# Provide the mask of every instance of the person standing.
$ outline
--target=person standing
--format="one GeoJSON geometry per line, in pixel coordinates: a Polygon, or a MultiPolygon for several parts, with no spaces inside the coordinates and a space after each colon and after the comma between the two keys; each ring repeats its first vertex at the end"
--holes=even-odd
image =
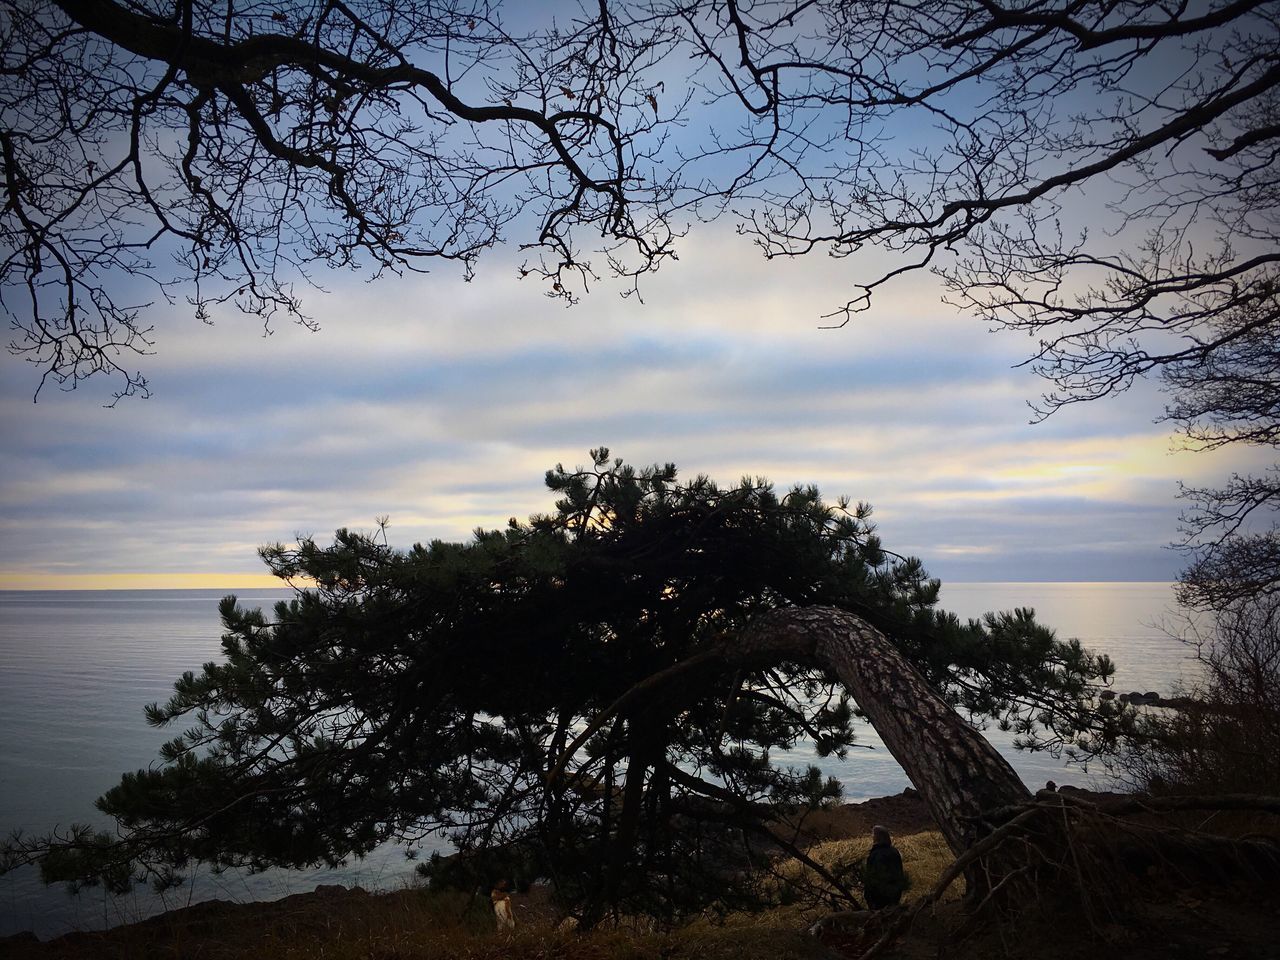
{"type": "Polygon", "coordinates": [[[866,859],[863,874],[865,899],[870,910],[879,910],[899,903],[907,884],[900,853],[893,844],[889,830],[883,826],[877,825],[872,828],[873,845],[866,859]]]}

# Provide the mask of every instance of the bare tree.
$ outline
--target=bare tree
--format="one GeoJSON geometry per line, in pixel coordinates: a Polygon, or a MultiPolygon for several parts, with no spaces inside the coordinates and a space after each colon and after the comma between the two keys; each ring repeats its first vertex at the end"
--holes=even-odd
{"type": "Polygon", "coordinates": [[[417,268],[434,259],[459,260],[467,277],[476,257],[518,219],[527,245],[546,254],[526,269],[546,277],[551,294],[568,298],[593,273],[579,255],[574,230],[590,228],[606,252],[626,245],[634,256],[609,256],[611,270],[630,277],[653,268],[673,251],[661,212],[668,197],[661,180],[640,179],[651,151],[663,143],[652,92],[634,86],[634,78],[663,47],[661,30],[637,40],[616,28],[608,10],[515,33],[484,0],[427,5],[329,0],[317,3],[116,3],[111,0],[5,0],[0,28],[4,51],[1,144],[6,201],[2,217],[4,306],[17,332],[10,348],[35,364],[42,379],[70,387],[99,372],[113,374],[120,395],[146,393],[146,378],[125,365],[151,346],[147,300],[184,298],[205,321],[217,305],[229,304],[268,323],[279,313],[307,322],[296,287],[321,269],[365,265],[377,273],[417,268]]]}
{"type": "Polygon", "coordinates": [[[1177,709],[1142,713],[1120,742],[1120,748],[1109,762],[1119,776],[1145,792],[1160,794],[1233,792],[1275,795],[1280,787],[1280,599],[1273,592],[1217,605],[1211,616],[1188,616],[1171,635],[1193,647],[1201,675],[1177,709]]]}
{"type": "MultiPolygon", "coordinates": [[[[686,20],[720,81],[719,93],[757,121],[746,149],[752,164],[733,186],[749,232],[768,256],[797,256],[821,249],[840,257],[874,246],[902,255],[888,271],[863,280],[832,320],[840,325],[871,306],[872,293],[904,272],[927,267],[942,275],[950,300],[998,327],[1030,334],[1038,343],[1027,363],[1050,382],[1037,415],[1122,392],[1143,376],[1162,377],[1171,399],[1165,415],[1195,447],[1210,448],[1236,443],[1276,447],[1280,390],[1280,195],[1276,163],[1280,133],[1280,4],[1249,2],[1160,3],[1057,0],[1010,3],[929,2],[772,5],[690,5],[686,20]]],[[[1221,581],[1223,555],[1250,566],[1249,589],[1280,583],[1273,514],[1280,502],[1280,481],[1275,473],[1235,478],[1219,490],[1188,490],[1187,545],[1209,545],[1191,573],[1202,583],[1221,581]]],[[[1188,589],[1184,599],[1203,601],[1204,592],[1188,589]]]]}

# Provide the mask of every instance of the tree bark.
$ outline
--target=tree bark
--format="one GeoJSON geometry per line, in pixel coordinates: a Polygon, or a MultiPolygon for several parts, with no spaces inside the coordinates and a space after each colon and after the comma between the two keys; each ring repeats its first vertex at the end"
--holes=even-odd
{"type": "Polygon", "coordinates": [[[959,856],[989,831],[983,816],[987,811],[1031,800],[1026,786],[999,752],[957,713],[881,632],[856,615],[835,607],[815,606],[774,611],[755,619],[740,636],[738,653],[753,660],[761,656],[795,657],[830,670],[842,682],[921,795],[953,851],[959,856]]]}

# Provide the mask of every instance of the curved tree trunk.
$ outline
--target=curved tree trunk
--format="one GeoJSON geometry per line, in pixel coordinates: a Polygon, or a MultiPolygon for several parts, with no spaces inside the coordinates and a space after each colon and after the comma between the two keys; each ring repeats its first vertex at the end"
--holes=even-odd
{"type": "MultiPolygon", "coordinates": [[[[1021,872],[1035,885],[1040,866],[1055,871],[1062,865],[1023,840],[1034,819],[1041,839],[1059,852],[1070,844],[1073,832],[1087,842],[1100,836],[1108,864],[1116,862],[1115,834],[1099,832],[1110,819],[1107,808],[1057,794],[1033,804],[1028,789],[1000,753],[953,709],[885,635],[855,614],[835,607],[813,606],[776,610],[754,619],[738,636],[674,664],[634,685],[589,723],[561,753],[547,775],[548,785],[557,785],[574,753],[611,717],[639,705],[660,690],[723,670],[792,660],[827,668],[845,686],[921,795],[957,858],[935,889],[886,931],[882,945],[901,932],[914,914],[936,900],[962,874],[980,909],[1003,887],[1004,896],[1017,895],[1008,881],[1021,872]]],[[[1280,873],[1280,858],[1273,844],[1148,831],[1138,853],[1187,864],[1190,877],[1209,867],[1237,879],[1241,867],[1267,882],[1280,873]]],[[[1188,798],[1182,805],[1210,809],[1277,809],[1280,799],[1266,797],[1188,798]]],[[[1082,897],[1113,897],[1127,881],[1119,874],[1110,885],[1080,888],[1082,897]]],[[[1074,874],[1067,883],[1084,883],[1073,848],[1074,874]]],[[[1168,799],[1153,802],[1159,806],[1178,806],[1168,799]]],[[[1137,809],[1147,810],[1152,801],[1143,799],[1137,809]]],[[[1110,812],[1131,812],[1123,803],[1110,812]]]]}
{"type": "Polygon", "coordinates": [[[777,610],[754,620],[739,638],[739,653],[753,659],[761,655],[790,656],[815,663],[833,672],[842,682],[925,801],[953,851],[961,855],[987,832],[980,821],[984,812],[1030,800],[1030,794],[1023,782],[997,750],[953,709],[882,633],[853,613],[834,607],[815,606],[777,610]]]}
{"type": "MultiPolygon", "coordinates": [[[[812,606],[781,609],[757,617],[731,643],[711,648],[667,668],[636,684],[598,715],[563,750],[547,774],[548,785],[555,789],[573,755],[607,720],[682,679],[731,666],[790,659],[815,664],[831,671],[842,682],[915,786],[957,857],[971,848],[993,829],[985,820],[988,813],[1030,801],[1030,793],[1009,764],[981,734],[965,721],[881,632],[857,615],[836,607],[812,606]]],[[[997,879],[987,873],[967,872],[971,894],[997,879]]]]}

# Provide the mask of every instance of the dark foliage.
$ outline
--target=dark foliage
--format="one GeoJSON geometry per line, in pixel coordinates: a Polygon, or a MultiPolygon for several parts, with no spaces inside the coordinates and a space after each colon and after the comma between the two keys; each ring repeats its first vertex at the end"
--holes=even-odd
{"type": "Polygon", "coordinates": [[[436,830],[453,837],[460,855],[423,866],[442,882],[545,877],[591,921],[608,906],[668,916],[712,904],[743,906],[755,895],[741,869],[786,849],[788,834],[776,824],[836,798],[840,788],[819,771],[779,764],[777,753],[808,737],[823,756],[854,748],[853,709],[829,677],[809,664],[735,657],[735,636],[757,613],[781,606],[828,604],[855,612],[891,636],[959,709],[1012,722],[1040,746],[1060,746],[1090,728],[1090,684],[1110,673],[1110,664],[1038,625],[1028,610],[965,624],[936,608],[939,587],[915,560],[887,553],[872,530],[866,505],[827,504],[813,487],[780,493],[758,478],[724,489],[703,476],[681,484],[672,465],[636,471],[599,450],[588,469],[550,471],[546,483],[559,498],[552,513],[477,534],[469,544],[435,542],[399,552],[375,537],[340,530],[331,546],[308,541],[262,551],[273,572],[298,584],[298,596],[269,615],[223,601],[224,657],[180,678],[171,701],[147,708],[152,723],[192,725],[164,749],[164,765],[127,775],[98,804],[119,823],[125,842],[112,848],[74,842],[43,861],[49,879],[101,877],[118,886],[132,873],[171,883],[169,868],[193,860],[258,867],[339,862],[393,838],[411,843],[436,830]],[[574,756],[565,749],[586,722],[610,717],[574,756]],[[645,683],[644,694],[609,712],[620,696],[645,683]]]}

